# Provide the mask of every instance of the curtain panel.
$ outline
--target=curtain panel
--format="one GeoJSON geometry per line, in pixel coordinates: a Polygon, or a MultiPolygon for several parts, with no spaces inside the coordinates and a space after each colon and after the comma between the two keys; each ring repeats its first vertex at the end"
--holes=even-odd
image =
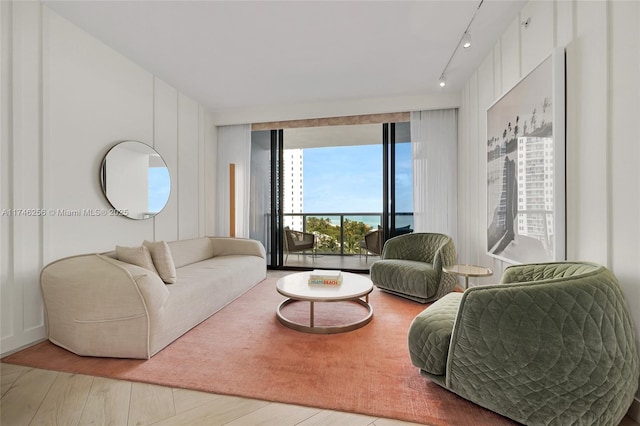
{"type": "Polygon", "coordinates": [[[249,210],[250,176],[251,146],[251,125],[218,126],[217,131],[217,165],[215,223],[214,231],[216,236],[230,236],[230,164],[235,164],[235,236],[239,238],[249,238],[249,210]]]}
{"type": "Polygon", "coordinates": [[[457,109],[446,109],[444,110],[418,111],[411,113],[411,128],[414,198],[414,226],[416,232],[436,232],[448,235],[457,241],[457,144],[458,135],[457,109]]]}

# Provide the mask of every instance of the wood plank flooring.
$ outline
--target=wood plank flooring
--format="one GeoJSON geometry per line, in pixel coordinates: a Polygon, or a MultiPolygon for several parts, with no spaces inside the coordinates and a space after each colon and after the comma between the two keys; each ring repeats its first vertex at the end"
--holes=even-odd
{"type": "Polygon", "coordinates": [[[1,363],[0,368],[1,388],[0,411],[0,426],[57,425],[63,426],[84,425],[142,426],[147,425],[174,426],[179,425],[200,425],[204,426],[221,425],[246,426],[250,425],[299,426],[339,425],[368,426],[404,426],[412,423],[348,413],[208,393],[154,385],[44,370],[1,363]]]}
{"type": "MultiPolygon", "coordinates": [[[[1,394],[0,405],[0,426],[53,425],[65,426],[84,425],[142,426],[146,425],[167,426],[212,426],[216,425],[245,426],[261,425],[270,426],[406,426],[415,424],[392,419],[378,418],[357,414],[298,406],[147,384],[51,371],[0,363],[1,394]]],[[[633,419],[626,417],[619,426],[639,426],[633,419]]]]}

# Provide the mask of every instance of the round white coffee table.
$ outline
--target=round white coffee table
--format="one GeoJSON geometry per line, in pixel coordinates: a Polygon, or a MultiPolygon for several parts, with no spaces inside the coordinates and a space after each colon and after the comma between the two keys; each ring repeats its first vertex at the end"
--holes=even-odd
{"type": "Polygon", "coordinates": [[[278,293],[287,297],[277,308],[277,318],[284,325],[292,329],[299,331],[318,334],[331,334],[351,331],[362,327],[371,321],[373,314],[373,307],[369,304],[368,295],[373,291],[373,282],[365,276],[346,272],[342,272],[343,278],[342,285],[308,285],[308,279],[311,272],[302,272],[288,275],[278,280],[276,286],[278,293]],[[351,301],[367,308],[368,312],[363,319],[347,324],[331,326],[315,326],[314,321],[314,302],[335,302],[337,301],[351,301]],[[282,313],[282,308],[292,303],[307,300],[310,304],[310,311],[309,324],[303,324],[287,319],[282,313]]]}

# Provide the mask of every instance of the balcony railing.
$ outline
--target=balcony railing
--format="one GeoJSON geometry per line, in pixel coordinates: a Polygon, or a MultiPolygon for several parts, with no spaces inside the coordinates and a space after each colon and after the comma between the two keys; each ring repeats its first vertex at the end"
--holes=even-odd
{"type": "MultiPolygon", "coordinates": [[[[377,229],[381,226],[383,214],[379,213],[363,212],[365,213],[284,213],[284,224],[292,229],[316,233],[316,253],[335,255],[354,255],[360,253],[360,241],[364,240],[364,235],[371,230],[377,229]]],[[[408,226],[412,231],[413,227],[413,213],[403,212],[395,214],[395,229],[408,226]]]]}

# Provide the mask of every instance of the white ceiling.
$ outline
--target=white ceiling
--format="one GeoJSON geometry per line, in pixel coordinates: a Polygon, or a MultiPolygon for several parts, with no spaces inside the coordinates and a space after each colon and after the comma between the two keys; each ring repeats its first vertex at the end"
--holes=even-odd
{"type": "Polygon", "coordinates": [[[524,5],[525,0],[485,0],[479,9],[480,0],[399,1],[43,1],[47,6],[213,111],[252,107],[415,95],[459,91],[524,5]],[[473,48],[457,51],[447,71],[447,86],[443,89],[438,86],[438,79],[473,15],[478,11],[470,29],[473,48]]]}

